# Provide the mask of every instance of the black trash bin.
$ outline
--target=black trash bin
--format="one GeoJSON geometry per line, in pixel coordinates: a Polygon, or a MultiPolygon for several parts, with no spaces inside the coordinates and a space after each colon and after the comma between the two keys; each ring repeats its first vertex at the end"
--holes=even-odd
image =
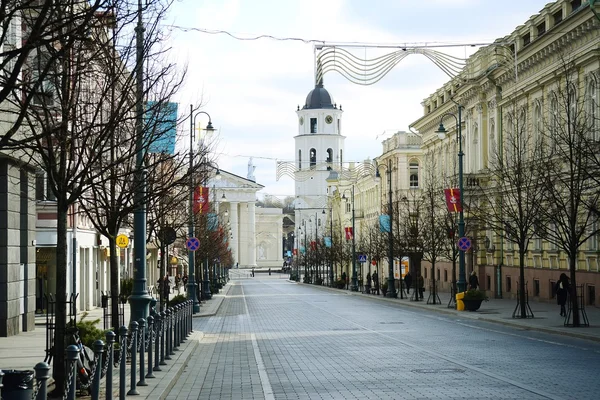
{"type": "Polygon", "coordinates": [[[33,394],[34,372],[33,370],[3,370],[4,375],[2,382],[3,386],[1,390],[1,400],[31,400],[33,394]]]}

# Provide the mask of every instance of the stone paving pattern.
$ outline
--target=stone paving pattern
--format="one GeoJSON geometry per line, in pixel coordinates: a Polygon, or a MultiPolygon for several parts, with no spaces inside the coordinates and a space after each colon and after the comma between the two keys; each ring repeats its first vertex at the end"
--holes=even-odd
{"type": "MultiPolygon", "coordinates": [[[[514,321],[515,326],[507,326],[515,304],[506,300],[503,312],[487,314],[495,302],[484,303],[481,314],[442,309],[446,306],[428,306],[423,303],[410,303],[406,300],[388,300],[371,296],[293,283],[272,277],[261,276],[251,280],[230,281],[231,287],[217,314],[213,317],[194,320],[194,329],[204,332],[204,337],[166,398],[171,399],[533,399],[600,399],[600,384],[595,372],[600,366],[600,343],[572,337],[558,331],[558,336],[527,327],[533,320],[514,321]],[[495,318],[505,324],[493,324],[478,318],[495,318]]],[[[546,324],[545,330],[562,329],[556,305],[543,305],[546,314],[537,318],[546,324]]],[[[596,335],[597,328],[579,328],[591,332],[590,337],[596,335]]]]}

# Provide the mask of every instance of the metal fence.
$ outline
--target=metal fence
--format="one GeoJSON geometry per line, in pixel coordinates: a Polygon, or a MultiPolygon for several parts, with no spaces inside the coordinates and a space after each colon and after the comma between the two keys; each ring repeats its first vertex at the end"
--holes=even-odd
{"type": "MultiPolygon", "coordinates": [[[[118,369],[118,397],[122,400],[128,395],[138,395],[137,386],[146,386],[146,378],[154,378],[154,372],[160,373],[162,365],[167,365],[181,344],[192,332],[192,323],[193,305],[191,300],[168,308],[162,312],[152,311],[149,318],[131,322],[129,329],[125,326],[121,326],[118,332],[107,331],[105,341],[97,340],[94,344],[94,355],[89,375],[90,379],[86,382],[79,378],[81,373],[79,366],[81,359],[81,348],[75,345],[70,345],[66,348],[68,377],[65,381],[63,400],[74,400],[79,392],[88,391],[93,400],[100,400],[100,389],[103,385],[106,399],[113,399],[113,379],[117,377],[114,370],[118,369]],[[127,369],[130,371],[129,385],[127,381],[127,369]]],[[[31,399],[46,400],[48,396],[48,385],[50,365],[46,361],[35,364],[35,382],[31,399]]],[[[2,371],[0,371],[0,398],[2,394],[2,371]]]]}

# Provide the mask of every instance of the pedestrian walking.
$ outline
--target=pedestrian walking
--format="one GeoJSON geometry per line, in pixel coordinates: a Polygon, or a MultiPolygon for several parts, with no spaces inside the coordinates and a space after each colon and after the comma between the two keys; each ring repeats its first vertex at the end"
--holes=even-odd
{"type": "Polygon", "coordinates": [[[413,279],[411,274],[410,273],[408,271],[404,278],[404,282],[407,290],[407,294],[409,294],[413,279]]]}
{"type": "Polygon", "coordinates": [[[345,271],[343,271],[341,275],[341,278],[344,283],[345,286],[347,286],[347,275],[345,271]]]}
{"type": "Polygon", "coordinates": [[[255,271],[253,267],[251,270],[251,276],[254,277],[255,275],[255,271]]]}
{"type": "Polygon", "coordinates": [[[187,289],[188,277],[186,273],[185,272],[182,278],[182,280],[184,288],[184,292],[188,290],[187,289]]]}
{"type": "Polygon", "coordinates": [[[375,294],[378,295],[380,294],[380,287],[378,275],[377,271],[374,271],[372,275],[372,277],[374,288],[375,294]]]}
{"type": "Polygon", "coordinates": [[[417,271],[417,275],[416,290],[418,290],[416,294],[416,298],[419,299],[423,299],[424,297],[424,279],[420,271],[417,271]]]}
{"type": "Polygon", "coordinates": [[[557,300],[557,304],[560,305],[560,316],[566,316],[566,311],[565,306],[567,299],[567,295],[569,291],[569,279],[565,273],[561,273],[559,280],[556,284],[555,289],[556,296],[557,300]]]}
{"type": "Polygon", "coordinates": [[[180,294],[181,274],[177,274],[175,278],[175,289],[176,289],[178,294],[180,294]]]}
{"type": "Polygon", "coordinates": [[[271,268],[269,268],[268,271],[269,276],[271,276],[271,268]]]}
{"type": "Polygon", "coordinates": [[[369,271],[366,276],[365,285],[365,291],[366,293],[370,293],[371,291],[371,275],[369,271]]]}
{"type": "Polygon", "coordinates": [[[166,301],[170,300],[169,299],[170,291],[170,280],[168,274],[163,278],[163,283],[162,287],[163,291],[163,296],[166,301]]]}
{"type": "Polygon", "coordinates": [[[478,278],[476,274],[476,271],[472,271],[471,275],[470,275],[468,283],[469,283],[469,289],[478,289],[479,285],[478,278]]]}

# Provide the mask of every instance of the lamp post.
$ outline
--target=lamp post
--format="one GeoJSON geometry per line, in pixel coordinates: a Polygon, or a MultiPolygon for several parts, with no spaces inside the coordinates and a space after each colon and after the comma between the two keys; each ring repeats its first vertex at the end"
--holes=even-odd
{"type": "MultiPolygon", "coordinates": [[[[330,208],[329,209],[330,213],[329,217],[330,227],[330,240],[329,261],[329,286],[333,288],[333,253],[332,255],[333,247],[333,214],[332,210],[333,211],[332,207],[330,208]]],[[[324,215],[325,214],[325,210],[323,210],[324,215]]]]}
{"type": "MultiPolygon", "coordinates": [[[[356,254],[355,231],[355,214],[354,189],[354,185],[352,185],[351,193],[352,211],[352,272],[351,291],[358,291],[358,287],[356,265],[356,254]]],[[[345,194],[341,197],[345,199],[345,194]]]]}
{"type": "MultiPolygon", "coordinates": [[[[456,121],[457,138],[459,149],[458,154],[459,164],[458,162],[459,174],[458,178],[459,182],[460,206],[458,227],[459,233],[459,239],[465,236],[465,226],[463,210],[464,201],[463,184],[463,158],[464,154],[462,148],[462,124],[461,122],[463,105],[458,104],[458,116],[452,113],[447,113],[441,116],[439,128],[436,132],[441,140],[446,137],[447,132],[442,122],[445,117],[449,116],[453,117],[456,121]]],[[[464,292],[466,288],[465,263],[465,254],[463,250],[459,249],[459,275],[457,284],[459,292],[464,292]]]]}
{"type": "MultiPolygon", "coordinates": [[[[193,165],[193,159],[194,155],[193,150],[193,142],[194,136],[195,118],[200,114],[205,114],[209,119],[206,130],[210,132],[214,131],[209,114],[203,111],[194,112],[193,105],[190,105],[190,138],[189,161],[189,173],[190,177],[189,184],[189,213],[188,234],[189,238],[195,237],[194,232],[194,188],[193,165]]],[[[188,291],[187,289],[188,299],[193,301],[193,313],[198,313],[200,307],[196,293],[195,270],[195,252],[189,249],[188,254],[188,291]]]]}
{"type": "Polygon", "coordinates": [[[136,35],[136,66],[135,70],[136,80],[136,109],[135,130],[136,138],[135,145],[136,159],[134,179],[134,202],[136,206],[134,213],[134,246],[135,250],[132,293],[129,297],[131,312],[131,321],[135,321],[148,316],[151,298],[147,291],[146,264],[146,174],[144,166],[145,153],[144,112],[143,92],[144,88],[143,74],[144,56],[144,29],[142,18],[142,2],[138,0],[137,25],[135,29],[136,35]]]}
{"type": "MultiPolygon", "coordinates": [[[[392,183],[391,174],[392,170],[390,158],[387,165],[383,164],[380,166],[385,166],[388,184],[388,212],[389,220],[388,243],[388,290],[385,297],[394,298],[398,297],[395,287],[394,267],[393,260],[394,262],[393,240],[394,242],[393,233],[393,220],[392,183]]],[[[400,298],[403,299],[402,280],[402,276],[400,279],[400,298]]],[[[401,271],[401,265],[400,267],[400,273],[401,271]]]]}

